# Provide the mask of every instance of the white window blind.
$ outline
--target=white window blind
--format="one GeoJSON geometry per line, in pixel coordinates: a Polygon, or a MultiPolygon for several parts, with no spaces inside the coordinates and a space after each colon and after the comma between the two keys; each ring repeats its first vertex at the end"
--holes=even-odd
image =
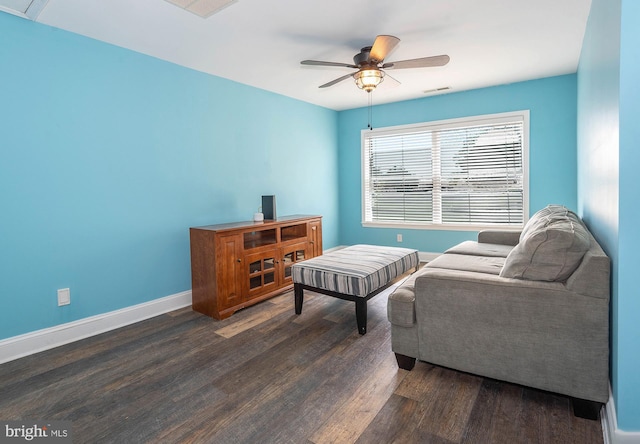
{"type": "Polygon", "coordinates": [[[363,181],[363,224],[368,225],[403,225],[436,226],[442,229],[472,229],[478,227],[522,227],[527,208],[527,171],[528,111],[469,118],[407,126],[362,131],[363,181]]]}

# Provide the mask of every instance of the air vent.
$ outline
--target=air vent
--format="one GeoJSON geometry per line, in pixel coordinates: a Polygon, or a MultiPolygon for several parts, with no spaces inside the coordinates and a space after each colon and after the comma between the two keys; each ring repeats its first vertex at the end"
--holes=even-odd
{"type": "Polygon", "coordinates": [[[35,21],[38,16],[45,6],[48,0],[0,0],[0,11],[6,12],[15,15],[35,21]]]}
{"type": "Polygon", "coordinates": [[[451,87],[447,86],[448,87],[443,87],[427,90],[423,91],[424,94],[427,94],[439,92],[446,91],[451,89],[451,87]]]}
{"type": "Polygon", "coordinates": [[[203,18],[207,18],[212,15],[231,5],[239,0],[165,0],[172,4],[195,14],[203,18]]]}

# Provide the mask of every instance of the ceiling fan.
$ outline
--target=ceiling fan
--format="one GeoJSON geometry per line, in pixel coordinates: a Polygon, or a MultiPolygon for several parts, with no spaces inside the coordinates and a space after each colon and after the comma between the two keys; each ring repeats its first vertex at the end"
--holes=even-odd
{"type": "Polygon", "coordinates": [[[350,77],[354,78],[357,86],[369,93],[375,89],[383,80],[386,74],[384,70],[443,66],[447,64],[451,58],[447,55],[442,55],[392,62],[383,63],[385,59],[396,47],[401,40],[397,37],[389,35],[378,35],[375,40],[373,46],[362,47],[361,52],[353,57],[354,64],[311,60],[302,60],[301,65],[344,67],[358,69],[355,73],[347,74],[318,87],[323,88],[332,86],[350,77]]]}

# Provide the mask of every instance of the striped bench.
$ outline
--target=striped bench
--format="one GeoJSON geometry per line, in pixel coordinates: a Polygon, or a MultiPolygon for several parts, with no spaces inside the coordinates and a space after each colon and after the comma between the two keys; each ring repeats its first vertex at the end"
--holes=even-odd
{"type": "Polygon", "coordinates": [[[366,335],[367,313],[367,301],[385,289],[398,277],[412,269],[418,269],[419,265],[418,251],[413,249],[367,245],[355,245],[297,263],[292,266],[292,278],[294,283],[295,309],[295,314],[301,314],[303,302],[303,290],[308,290],[355,302],[356,318],[359,334],[366,335]]]}

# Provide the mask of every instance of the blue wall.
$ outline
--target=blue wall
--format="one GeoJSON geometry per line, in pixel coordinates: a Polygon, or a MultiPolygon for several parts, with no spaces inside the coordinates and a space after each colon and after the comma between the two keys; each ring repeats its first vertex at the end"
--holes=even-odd
{"type": "Polygon", "coordinates": [[[619,126],[620,170],[619,254],[618,259],[618,320],[615,326],[617,333],[618,369],[615,396],[619,413],[618,418],[620,429],[640,431],[640,345],[640,293],[637,279],[640,262],[638,255],[640,248],[640,188],[638,184],[638,173],[640,169],[640,126],[637,121],[640,114],[640,59],[637,54],[640,43],[640,3],[636,0],[622,0],[621,21],[620,78],[620,122],[619,126]]]}
{"type": "Polygon", "coordinates": [[[323,214],[324,245],[326,249],[338,244],[337,112],[173,65],[166,62],[6,14],[0,13],[0,116],[2,147],[0,154],[0,292],[3,308],[0,313],[0,339],[175,294],[191,288],[188,227],[253,218],[263,194],[276,194],[279,214],[323,214]],[[71,305],[58,308],[56,289],[71,287],[71,305]]]}
{"type": "Polygon", "coordinates": [[[578,132],[579,212],[612,261],[611,328],[611,381],[615,399],[619,400],[614,390],[618,385],[619,359],[618,342],[618,274],[619,180],[619,141],[620,51],[620,0],[608,1],[593,0],[583,43],[578,73],[578,132]]]}
{"type": "Polygon", "coordinates": [[[582,49],[578,74],[578,133],[579,211],[612,260],[611,343],[611,381],[619,428],[624,431],[640,431],[640,355],[638,351],[640,306],[637,279],[640,214],[638,199],[637,175],[640,168],[640,154],[637,149],[640,132],[636,117],[640,114],[640,91],[637,80],[640,76],[640,61],[637,56],[637,49],[640,44],[640,32],[637,27],[640,16],[640,5],[637,1],[617,0],[593,0],[582,49]]]}
{"type": "MultiPolygon", "coordinates": [[[[562,204],[575,210],[577,204],[576,133],[576,75],[568,75],[501,86],[449,94],[373,107],[373,127],[382,127],[520,110],[530,110],[530,215],[550,203],[562,204]]],[[[360,108],[339,113],[339,135],[340,243],[347,245],[358,243],[371,243],[396,246],[396,233],[403,233],[403,243],[399,246],[405,246],[428,252],[441,252],[455,244],[464,240],[476,238],[477,232],[369,228],[363,228],[361,222],[361,130],[367,128],[367,108],[360,108]]]]}

